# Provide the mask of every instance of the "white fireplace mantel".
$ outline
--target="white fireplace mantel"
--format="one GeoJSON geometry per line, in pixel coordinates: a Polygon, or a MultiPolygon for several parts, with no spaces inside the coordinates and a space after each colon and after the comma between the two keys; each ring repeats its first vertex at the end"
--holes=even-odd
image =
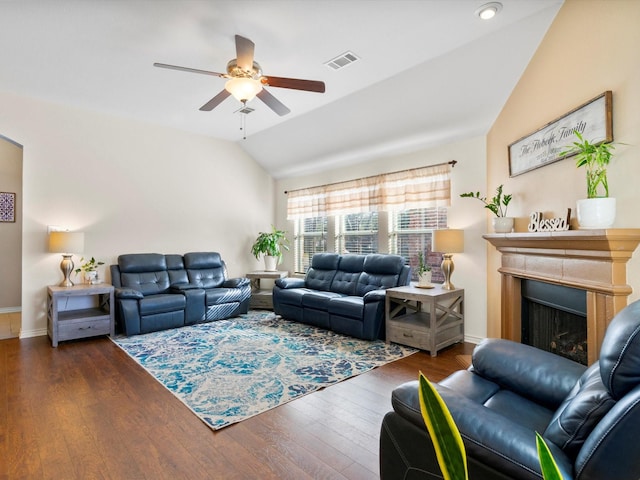
{"type": "Polygon", "coordinates": [[[520,341],[521,323],[521,280],[525,278],[587,290],[587,337],[589,364],[598,358],[600,346],[607,326],[615,314],[627,305],[627,296],[633,291],[626,281],[626,265],[640,242],[640,229],[607,229],[603,230],[574,230],[555,232],[489,234],[482,236],[502,254],[501,266],[498,271],[502,274],[501,297],[501,330],[503,338],[520,341]]]}

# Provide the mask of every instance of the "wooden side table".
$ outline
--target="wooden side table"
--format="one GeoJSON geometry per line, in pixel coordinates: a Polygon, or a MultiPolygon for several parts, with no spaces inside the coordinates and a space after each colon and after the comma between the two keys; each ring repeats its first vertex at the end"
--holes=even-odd
{"type": "Polygon", "coordinates": [[[113,306],[114,302],[114,286],[107,284],[83,285],[69,287],[49,286],[47,290],[47,329],[53,347],[57,347],[60,341],[69,340],[101,335],[115,335],[115,326],[113,306]],[[88,297],[85,301],[96,306],[73,309],[60,309],[61,304],[74,297],[88,297]]]}
{"type": "Polygon", "coordinates": [[[265,279],[275,280],[281,278],[285,278],[288,276],[288,272],[284,271],[254,271],[246,274],[246,277],[250,279],[252,291],[250,302],[250,308],[261,309],[273,309],[272,293],[272,289],[261,289],[260,280],[265,279]]]}
{"type": "Polygon", "coordinates": [[[412,285],[387,289],[385,304],[386,336],[387,342],[393,342],[429,351],[432,356],[437,356],[437,352],[445,347],[464,340],[464,290],[457,288],[453,290],[444,290],[439,284],[431,289],[423,289],[412,285]]]}

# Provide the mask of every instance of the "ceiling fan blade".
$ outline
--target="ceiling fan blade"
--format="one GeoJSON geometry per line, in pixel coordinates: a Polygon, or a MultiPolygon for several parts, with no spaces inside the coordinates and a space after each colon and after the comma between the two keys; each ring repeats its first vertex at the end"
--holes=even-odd
{"type": "Polygon", "coordinates": [[[323,93],[325,92],[325,84],[321,81],[297,79],[269,76],[263,76],[260,80],[262,84],[267,86],[284,88],[323,93]]]}
{"type": "Polygon", "coordinates": [[[255,47],[254,43],[250,40],[246,38],[239,35],[235,35],[236,48],[237,60],[236,58],[237,64],[242,70],[251,72],[253,68],[254,56],[254,51],[255,47]]]}
{"type": "Polygon", "coordinates": [[[225,77],[226,75],[221,73],[191,68],[171,65],[167,64],[159,63],[155,62],[152,66],[163,68],[187,72],[203,74],[221,77],[225,77]]]}
{"type": "Polygon", "coordinates": [[[212,110],[228,97],[231,95],[227,90],[223,90],[205,104],[198,110],[203,111],[210,111],[212,110]]]}
{"type": "Polygon", "coordinates": [[[275,97],[263,88],[257,95],[257,97],[276,113],[281,116],[283,116],[290,113],[290,109],[282,103],[275,97]]]}

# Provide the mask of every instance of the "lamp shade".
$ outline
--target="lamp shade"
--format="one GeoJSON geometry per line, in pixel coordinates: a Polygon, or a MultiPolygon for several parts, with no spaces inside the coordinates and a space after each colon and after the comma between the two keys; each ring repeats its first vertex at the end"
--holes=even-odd
{"type": "Polygon", "coordinates": [[[84,232],[71,232],[61,231],[59,232],[51,232],[49,235],[49,252],[54,253],[66,253],[70,254],[75,253],[82,253],[84,249],[84,232]]]}
{"type": "Polygon", "coordinates": [[[239,78],[232,78],[226,82],[225,89],[235,97],[239,101],[250,101],[262,90],[262,86],[260,82],[251,78],[239,78]]]}
{"type": "Polygon", "coordinates": [[[444,253],[460,253],[464,251],[464,231],[457,229],[434,230],[432,251],[444,253]]]}

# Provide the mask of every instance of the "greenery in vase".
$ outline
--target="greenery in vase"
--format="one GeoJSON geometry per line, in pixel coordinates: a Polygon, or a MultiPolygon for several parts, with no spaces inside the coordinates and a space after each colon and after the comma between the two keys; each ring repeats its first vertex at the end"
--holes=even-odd
{"type": "Polygon", "coordinates": [[[425,261],[424,255],[422,251],[418,252],[418,265],[417,272],[418,276],[431,271],[431,268],[425,261]]]}
{"type": "Polygon", "coordinates": [[[90,272],[97,271],[98,267],[104,264],[104,262],[96,261],[94,257],[87,261],[86,262],[83,256],[81,259],[81,264],[80,268],[76,269],[75,272],[76,275],[81,272],[86,272],[84,273],[90,272]]]}
{"type": "Polygon", "coordinates": [[[574,131],[578,141],[574,142],[570,148],[559,153],[559,155],[563,157],[575,155],[576,163],[576,167],[580,168],[584,166],[586,168],[587,188],[587,198],[605,198],[609,196],[609,192],[607,176],[607,167],[612,157],[615,146],[610,143],[605,143],[595,144],[585,139],[579,132],[574,131]]]}
{"type": "MultiPolygon", "coordinates": [[[[445,480],[469,480],[465,447],[461,435],[449,410],[441,396],[421,371],[419,377],[419,400],[422,417],[433,443],[438,463],[445,480]]],[[[541,470],[544,480],[564,480],[550,451],[543,438],[536,431],[536,443],[541,470]]]]}
{"type": "Polygon", "coordinates": [[[286,231],[276,229],[272,224],[272,232],[260,232],[253,244],[251,251],[255,258],[259,260],[261,255],[265,255],[278,257],[279,261],[282,259],[282,249],[289,251],[288,239],[286,237],[286,231]]]}
{"type": "Polygon", "coordinates": [[[503,185],[498,185],[495,196],[489,200],[485,197],[481,197],[479,192],[469,192],[460,194],[460,197],[474,198],[484,203],[485,207],[491,211],[496,217],[507,217],[507,208],[512,199],[512,194],[503,194],[503,185]]]}

